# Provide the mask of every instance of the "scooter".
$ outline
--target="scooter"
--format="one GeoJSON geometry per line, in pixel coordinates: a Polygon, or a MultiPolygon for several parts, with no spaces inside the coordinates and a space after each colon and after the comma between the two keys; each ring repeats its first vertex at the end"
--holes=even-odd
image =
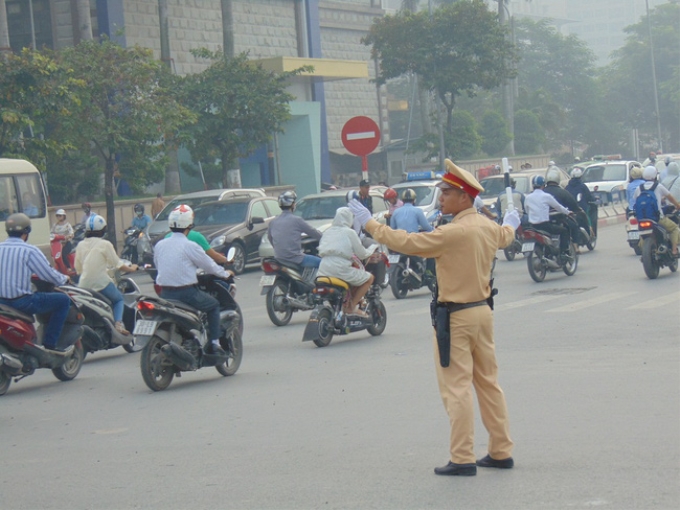
{"type": "MultiPolygon", "coordinates": [[[[50,368],[57,379],[67,381],[74,379],[79,373],[84,356],[84,352],[80,339],[82,335],[84,317],[75,301],[71,300],[71,305],[61,334],[57,344],[59,351],[47,349],[42,346],[42,339],[44,335],[44,329],[49,319],[49,314],[39,314],[33,317],[5,305],[0,305],[0,397],[8,391],[13,378],[16,382],[34,373],[37,368],[50,368]],[[36,318],[38,323],[37,329],[35,326],[36,318]]],[[[34,279],[33,283],[40,292],[63,291],[55,288],[51,284],[34,279]]]]}
{"type": "Polygon", "coordinates": [[[145,231],[134,227],[129,227],[123,232],[126,236],[121,254],[122,259],[130,260],[133,264],[137,264],[140,261],[145,261],[150,258],[153,259],[152,254],[149,258],[149,254],[153,253],[149,236],[145,231]]]}
{"type": "Polygon", "coordinates": [[[626,229],[627,241],[629,245],[634,251],[636,255],[641,256],[642,254],[642,244],[640,241],[640,234],[638,222],[634,212],[628,209],[626,213],[627,217],[626,229]]]}
{"type": "Polygon", "coordinates": [[[519,225],[515,232],[515,237],[513,241],[507,247],[503,249],[506,260],[511,261],[515,259],[516,255],[522,253],[522,247],[524,235],[522,225],[519,225]]]}
{"type": "Polygon", "coordinates": [[[50,244],[51,254],[54,261],[55,270],[70,277],[73,281],[77,282],[78,276],[75,270],[75,249],[77,245],[84,237],[85,228],[81,223],[75,229],[73,238],[71,240],[71,250],[66,259],[63,256],[63,247],[66,241],[65,235],[50,234],[50,244]]]}
{"type": "Polygon", "coordinates": [[[527,261],[528,272],[533,280],[537,282],[543,282],[548,271],[553,272],[561,270],[568,276],[575,274],[578,264],[578,254],[573,244],[570,241],[568,254],[566,258],[562,257],[560,251],[560,240],[559,236],[554,236],[547,232],[537,230],[531,227],[524,228],[524,239],[522,247],[522,251],[527,261]]]}
{"type": "MultiPolygon", "coordinates": [[[[580,232],[579,240],[572,240],[580,246],[585,246],[589,251],[593,251],[596,247],[597,241],[598,203],[597,201],[588,202],[588,210],[584,212],[585,216],[581,216],[582,221],[578,223],[580,232]],[[588,223],[588,227],[587,229],[582,225],[588,223]]],[[[580,192],[576,198],[580,203],[581,197],[580,192]]],[[[571,219],[568,221],[578,221],[575,219],[571,219]]]]}
{"type": "Polygon", "coordinates": [[[428,259],[396,253],[392,253],[387,257],[391,268],[389,281],[392,292],[395,298],[402,299],[406,296],[409,291],[414,291],[426,285],[431,292],[436,284],[436,272],[434,260],[428,259]]]}
{"type": "MultiPolygon", "coordinates": [[[[124,350],[129,353],[136,352],[142,349],[135,342],[134,335],[124,335],[118,332],[115,327],[112,305],[108,298],[99,292],[89,289],[85,289],[73,286],[68,286],[63,288],[80,307],[84,316],[82,343],[84,351],[84,357],[89,353],[101,350],[109,350],[122,345],[124,350]]],[[[123,294],[124,303],[123,322],[127,331],[134,331],[137,301],[141,295],[140,289],[132,279],[125,277],[116,278],[117,286],[123,294]]]]}
{"type": "Polygon", "coordinates": [[[317,347],[324,347],[329,345],[334,335],[344,335],[354,332],[366,330],[373,336],[381,335],[387,325],[387,315],[385,307],[380,298],[382,290],[380,284],[375,283],[370,287],[365,296],[366,305],[365,310],[368,317],[363,317],[342,312],[352,300],[351,287],[343,280],[332,277],[323,276],[316,278],[314,292],[316,307],[312,312],[304,332],[302,341],[313,341],[317,347]]]}
{"type": "MultiPolygon", "coordinates": [[[[219,373],[224,376],[234,375],[240,366],[243,354],[242,337],[239,329],[240,317],[236,310],[220,308],[220,345],[228,355],[208,354],[203,350],[208,342],[207,333],[207,317],[205,313],[182,302],[155,297],[145,296],[137,304],[137,318],[134,333],[137,344],[143,348],[141,355],[140,366],[142,377],[147,386],[154,391],[161,391],[169,386],[176,374],[180,378],[182,372],[197,370],[201,368],[214,366],[219,373]]],[[[199,288],[221,287],[226,292],[235,294],[235,286],[223,286],[228,282],[212,275],[199,275],[199,288]]]]}
{"type": "MultiPolygon", "coordinates": [[[[642,247],[641,249],[642,253],[641,259],[645,273],[649,279],[656,279],[659,274],[660,268],[667,266],[672,272],[676,272],[678,268],[678,259],[672,253],[672,247],[668,231],[656,221],[649,219],[643,219],[638,221],[639,231],[642,247]]],[[[680,218],[677,211],[670,213],[663,212],[676,223],[680,223],[680,218]]]]}

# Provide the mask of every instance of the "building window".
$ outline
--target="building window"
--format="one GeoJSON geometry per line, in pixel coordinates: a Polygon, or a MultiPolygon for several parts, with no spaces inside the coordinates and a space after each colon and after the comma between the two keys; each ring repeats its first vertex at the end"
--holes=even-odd
{"type": "Polygon", "coordinates": [[[51,14],[49,0],[6,0],[10,45],[13,51],[19,53],[23,48],[32,46],[31,14],[30,3],[32,1],[33,13],[33,22],[36,48],[40,49],[44,47],[53,48],[53,44],[51,14]]]}

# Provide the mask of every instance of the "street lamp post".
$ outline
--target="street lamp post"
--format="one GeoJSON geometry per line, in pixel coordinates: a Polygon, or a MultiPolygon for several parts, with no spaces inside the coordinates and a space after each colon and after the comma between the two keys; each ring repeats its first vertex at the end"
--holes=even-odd
{"type": "MultiPolygon", "coordinates": [[[[435,105],[437,116],[437,123],[439,139],[439,163],[440,171],[444,172],[445,168],[445,164],[444,161],[446,156],[445,147],[444,135],[442,122],[441,118],[441,114],[440,99],[436,89],[435,90],[435,105]]],[[[432,0],[428,0],[428,13],[431,22],[432,16],[432,0]]],[[[435,62],[435,68],[434,70],[436,74],[436,59],[435,62]]]]}
{"type": "Polygon", "coordinates": [[[649,8],[649,4],[648,0],[645,0],[648,26],[650,51],[651,55],[653,90],[653,94],[655,103],[658,143],[658,152],[663,153],[663,145],[660,120],[660,114],[658,96],[656,71],[654,49],[652,37],[652,29],[649,8]]]}

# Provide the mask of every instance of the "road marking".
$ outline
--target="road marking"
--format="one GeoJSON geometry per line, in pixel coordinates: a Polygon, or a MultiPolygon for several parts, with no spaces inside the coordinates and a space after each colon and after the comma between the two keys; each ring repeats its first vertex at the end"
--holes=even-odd
{"type": "Polygon", "coordinates": [[[371,139],[376,137],[376,135],[374,131],[369,131],[365,132],[359,132],[355,133],[347,134],[347,140],[348,140],[371,139]]]}
{"type": "Polygon", "coordinates": [[[674,293],[663,296],[650,300],[630,306],[631,307],[625,308],[628,310],[651,309],[655,308],[676,302],[680,302],[680,293],[674,293]]]}
{"type": "Polygon", "coordinates": [[[570,312],[577,311],[586,308],[626,297],[635,294],[634,292],[618,292],[616,293],[610,293],[595,297],[588,300],[584,300],[560,307],[546,311],[551,313],[570,312]]]}

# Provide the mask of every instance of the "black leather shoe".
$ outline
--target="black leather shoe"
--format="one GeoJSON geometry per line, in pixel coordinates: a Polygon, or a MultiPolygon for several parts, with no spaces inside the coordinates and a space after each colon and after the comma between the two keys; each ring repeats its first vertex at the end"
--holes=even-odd
{"type": "Polygon", "coordinates": [[[211,342],[209,342],[206,346],[204,351],[208,354],[216,355],[218,356],[227,357],[227,354],[222,347],[211,342]]]}
{"type": "Polygon", "coordinates": [[[476,476],[476,464],[457,464],[450,461],[447,465],[442,467],[436,467],[434,470],[435,474],[439,475],[450,476],[476,476]]]}
{"type": "Polygon", "coordinates": [[[483,458],[476,461],[476,465],[480,467],[486,467],[504,469],[509,469],[513,468],[514,464],[513,458],[509,457],[505,459],[499,460],[493,459],[488,455],[483,458]]]}

